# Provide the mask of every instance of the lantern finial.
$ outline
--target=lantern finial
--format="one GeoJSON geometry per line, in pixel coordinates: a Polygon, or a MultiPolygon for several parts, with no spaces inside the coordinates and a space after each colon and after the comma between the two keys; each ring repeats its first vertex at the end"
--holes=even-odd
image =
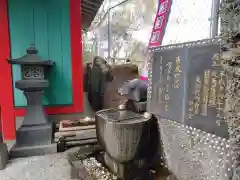
{"type": "Polygon", "coordinates": [[[37,54],[38,52],[38,51],[34,46],[32,43],[31,46],[26,50],[27,54],[37,54]]]}

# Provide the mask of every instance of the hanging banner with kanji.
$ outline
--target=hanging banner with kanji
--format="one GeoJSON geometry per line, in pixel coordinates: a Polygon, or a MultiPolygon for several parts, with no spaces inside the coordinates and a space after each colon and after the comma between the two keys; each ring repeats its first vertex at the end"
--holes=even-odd
{"type": "Polygon", "coordinates": [[[149,43],[149,49],[156,47],[162,46],[161,45],[162,41],[167,24],[169,16],[171,10],[172,0],[159,0],[159,2],[155,19],[152,31],[151,37],[149,43]]]}

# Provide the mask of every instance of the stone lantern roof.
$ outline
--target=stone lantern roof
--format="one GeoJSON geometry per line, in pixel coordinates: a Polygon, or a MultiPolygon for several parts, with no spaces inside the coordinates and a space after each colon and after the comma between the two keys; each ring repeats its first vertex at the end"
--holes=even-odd
{"type": "Polygon", "coordinates": [[[50,66],[54,65],[54,62],[50,60],[42,60],[40,56],[38,54],[38,50],[33,46],[29,47],[26,51],[26,54],[23,56],[19,58],[15,59],[10,59],[7,61],[11,64],[27,65],[42,66],[50,66]]]}

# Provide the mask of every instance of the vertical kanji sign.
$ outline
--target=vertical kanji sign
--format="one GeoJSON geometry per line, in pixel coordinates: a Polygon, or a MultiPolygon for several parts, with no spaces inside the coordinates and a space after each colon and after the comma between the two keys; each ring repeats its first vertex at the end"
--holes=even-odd
{"type": "Polygon", "coordinates": [[[172,0],[159,0],[159,2],[155,19],[152,31],[151,37],[149,43],[149,49],[156,47],[157,47],[161,46],[162,40],[164,35],[165,29],[167,25],[168,20],[171,8],[172,0]]]}

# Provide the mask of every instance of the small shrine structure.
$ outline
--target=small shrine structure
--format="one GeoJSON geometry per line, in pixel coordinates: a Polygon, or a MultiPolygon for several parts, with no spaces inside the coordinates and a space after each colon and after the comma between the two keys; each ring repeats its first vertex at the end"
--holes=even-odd
{"type": "Polygon", "coordinates": [[[55,65],[47,76],[51,85],[45,91],[43,97],[43,104],[48,115],[71,114],[80,113],[84,111],[83,98],[83,81],[82,58],[82,29],[87,29],[93,20],[103,0],[98,0],[93,2],[88,0],[11,0],[0,0],[0,32],[1,36],[0,47],[0,70],[1,74],[0,79],[1,88],[0,95],[0,100],[2,133],[5,140],[16,140],[16,128],[15,121],[16,117],[21,117],[25,116],[26,110],[26,99],[21,91],[15,87],[15,82],[21,79],[21,71],[19,66],[8,64],[7,59],[15,59],[24,55],[27,48],[32,44],[39,52],[40,59],[54,59],[55,65]]]}

